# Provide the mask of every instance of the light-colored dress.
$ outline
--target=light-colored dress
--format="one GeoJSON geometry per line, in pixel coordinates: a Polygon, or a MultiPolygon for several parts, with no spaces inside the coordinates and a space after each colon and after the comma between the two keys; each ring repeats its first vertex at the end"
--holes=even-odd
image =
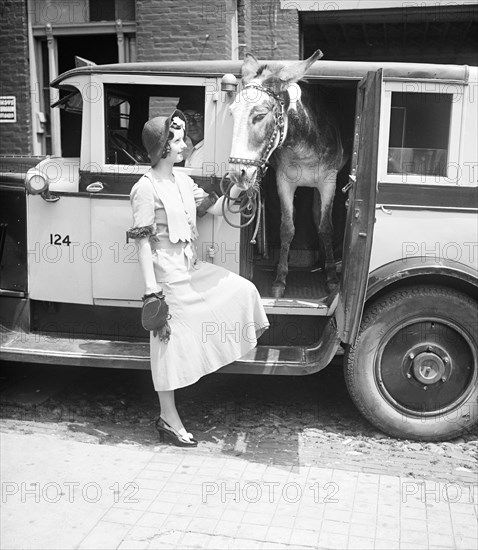
{"type": "Polygon", "coordinates": [[[256,287],[249,281],[221,267],[196,260],[193,239],[196,235],[196,208],[202,204],[203,208],[211,205],[208,195],[186,174],[174,171],[175,182],[168,180],[157,180],[150,170],[134,185],[130,196],[133,213],[133,226],[127,233],[134,238],[148,236],[152,249],[156,280],[162,288],[170,309],[171,338],[166,344],[150,333],[150,343],[152,378],[156,392],[172,390],[192,384],[205,375],[240,358],[257,345],[257,339],[269,324],[256,287]]]}

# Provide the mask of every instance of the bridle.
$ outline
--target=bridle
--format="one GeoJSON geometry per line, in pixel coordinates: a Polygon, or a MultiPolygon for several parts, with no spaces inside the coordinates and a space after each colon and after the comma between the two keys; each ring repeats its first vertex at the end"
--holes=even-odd
{"type": "Polygon", "coordinates": [[[264,149],[259,160],[236,157],[229,157],[229,163],[252,166],[257,166],[260,170],[261,179],[265,174],[269,165],[269,159],[273,152],[284,143],[287,131],[287,118],[285,115],[285,107],[284,100],[278,95],[270,89],[255,83],[250,83],[244,87],[245,90],[250,89],[256,89],[265,93],[275,100],[280,108],[274,110],[274,129],[265,148],[264,149]]]}
{"type": "Polygon", "coordinates": [[[268,141],[260,156],[259,160],[236,157],[229,157],[229,163],[250,166],[255,166],[259,169],[252,184],[246,191],[242,199],[231,199],[230,192],[234,184],[231,180],[226,189],[224,182],[228,173],[224,174],[221,183],[221,190],[225,197],[222,207],[224,219],[232,226],[242,228],[252,223],[257,212],[256,227],[252,238],[250,242],[255,245],[255,239],[259,228],[261,215],[261,209],[260,182],[266,173],[269,166],[269,158],[276,149],[282,146],[286,138],[287,132],[287,117],[285,113],[285,104],[283,99],[277,94],[270,89],[255,83],[249,83],[243,89],[256,89],[265,93],[275,100],[278,107],[274,109],[274,129],[270,136],[268,141]],[[226,212],[226,205],[228,211],[235,214],[239,213],[247,219],[244,223],[236,224],[227,219],[226,212]],[[237,209],[233,209],[232,206],[237,200],[241,201],[237,209]]]}

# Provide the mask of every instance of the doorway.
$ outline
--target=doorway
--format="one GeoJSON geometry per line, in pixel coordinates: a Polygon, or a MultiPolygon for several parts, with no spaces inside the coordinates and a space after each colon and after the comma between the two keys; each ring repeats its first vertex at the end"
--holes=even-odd
{"type": "MultiPolygon", "coordinates": [[[[71,69],[75,68],[75,56],[79,56],[97,64],[118,63],[118,47],[116,35],[84,35],[82,36],[64,36],[57,38],[58,56],[58,70],[60,74],[71,69]]],[[[80,157],[82,117],[68,112],[61,108],[60,115],[61,139],[61,145],[62,155],[66,157],[80,157]]]]}
{"type": "MultiPolygon", "coordinates": [[[[56,45],[58,64],[58,75],[75,68],[75,55],[87,59],[97,64],[118,63],[118,45],[116,33],[110,34],[92,35],[88,34],[80,35],[58,36],[56,40],[56,45]]],[[[69,113],[60,108],[60,122],[61,154],[65,157],[80,157],[81,128],[81,116],[69,113]]],[[[50,73],[47,40],[43,40],[41,44],[42,90],[45,117],[44,138],[45,154],[52,154],[52,148],[50,94],[49,84],[52,79],[50,73]]],[[[64,96],[62,92],[60,98],[64,96]]]]}

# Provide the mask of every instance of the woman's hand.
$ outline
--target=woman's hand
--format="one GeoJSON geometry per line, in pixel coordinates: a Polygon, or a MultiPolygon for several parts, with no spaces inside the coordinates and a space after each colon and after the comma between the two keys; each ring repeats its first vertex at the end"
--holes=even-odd
{"type": "MultiPolygon", "coordinates": [[[[213,215],[219,216],[223,214],[223,203],[227,200],[225,195],[223,195],[206,211],[213,215]]],[[[235,183],[229,191],[229,199],[233,200],[239,197],[243,191],[243,190],[239,188],[235,183]]]]}
{"type": "Polygon", "coordinates": [[[153,332],[153,337],[159,337],[160,341],[168,342],[171,334],[171,329],[168,321],[170,318],[168,305],[163,294],[157,293],[144,296],[141,317],[143,329],[153,332]]]}
{"type": "Polygon", "coordinates": [[[229,193],[230,198],[233,199],[238,198],[244,190],[244,189],[239,188],[236,184],[234,184],[231,189],[229,193]]]}

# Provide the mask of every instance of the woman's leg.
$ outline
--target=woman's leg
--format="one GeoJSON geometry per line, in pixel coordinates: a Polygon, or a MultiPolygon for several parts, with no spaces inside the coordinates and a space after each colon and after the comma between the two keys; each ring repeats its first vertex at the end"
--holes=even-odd
{"type": "Polygon", "coordinates": [[[161,418],[175,430],[184,437],[189,438],[180,418],[175,403],[174,390],[169,391],[157,391],[160,403],[161,414],[161,418]]]}
{"type": "Polygon", "coordinates": [[[176,430],[183,428],[183,426],[175,405],[175,398],[174,391],[173,390],[169,391],[157,391],[160,403],[161,417],[176,430]]]}

